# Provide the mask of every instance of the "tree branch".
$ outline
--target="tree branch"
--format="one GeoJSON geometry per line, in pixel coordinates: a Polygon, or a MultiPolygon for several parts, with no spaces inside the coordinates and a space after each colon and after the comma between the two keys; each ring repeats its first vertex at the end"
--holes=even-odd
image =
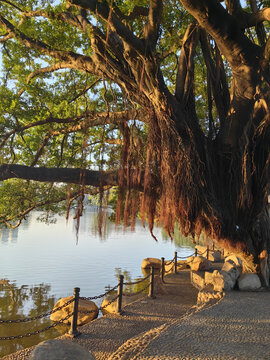
{"type": "Polygon", "coordinates": [[[40,145],[38,150],[34,158],[34,159],[31,164],[31,167],[35,166],[37,164],[38,160],[42,154],[49,141],[52,136],[53,135],[49,132],[45,137],[43,141],[40,145]]]}
{"type": "Polygon", "coordinates": [[[184,36],[180,55],[178,63],[178,67],[176,79],[176,86],[175,95],[178,101],[182,102],[185,107],[190,99],[194,98],[193,86],[194,74],[194,56],[196,47],[198,42],[199,34],[197,25],[193,23],[189,25],[184,36]]]}
{"type": "Polygon", "coordinates": [[[141,55],[144,55],[145,51],[145,46],[144,41],[135,36],[133,32],[126,26],[122,22],[113,10],[110,14],[110,8],[106,1],[101,2],[97,0],[71,0],[68,2],[72,5],[88,10],[94,14],[99,16],[107,22],[110,20],[110,25],[112,28],[125,43],[130,46],[141,55]],[[111,16],[109,20],[109,15],[111,16]]]}
{"type": "MultiPolygon", "coordinates": [[[[91,111],[86,112],[76,117],[62,118],[58,118],[50,117],[43,120],[38,121],[30,123],[24,126],[18,127],[3,135],[3,139],[0,145],[0,148],[4,146],[9,138],[11,136],[16,133],[20,133],[24,131],[34,127],[39,126],[50,124],[69,124],[74,123],[75,125],[71,128],[69,128],[71,132],[80,130],[96,126],[108,124],[113,124],[118,125],[126,121],[134,119],[139,120],[143,122],[147,122],[149,115],[146,111],[142,109],[136,110],[131,109],[131,110],[116,112],[107,112],[95,113],[91,111]]],[[[51,131],[51,132],[53,136],[53,131],[51,131]]],[[[64,133],[65,131],[59,133],[64,133]]]]}
{"type": "Polygon", "coordinates": [[[1,0],[2,3],[5,3],[11,6],[17,10],[21,12],[23,12],[23,10],[19,7],[10,1],[6,0],[1,0]]]}
{"type": "Polygon", "coordinates": [[[30,167],[22,165],[12,164],[2,164],[0,167],[0,181],[12,178],[17,178],[27,180],[31,180],[43,182],[58,182],[78,184],[82,184],[83,180],[85,185],[90,185],[95,187],[112,185],[113,186],[118,186],[118,171],[108,171],[104,172],[100,171],[88,170],[76,168],[56,168],[34,167],[30,167]]]}
{"type": "Polygon", "coordinates": [[[119,8],[114,4],[113,7],[116,14],[121,20],[133,20],[140,16],[148,16],[149,12],[149,9],[145,7],[135,5],[131,13],[128,15],[123,14],[119,8]]]}
{"type": "Polygon", "coordinates": [[[49,45],[39,40],[30,38],[18,29],[14,27],[11,23],[0,14],[0,23],[10,34],[23,42],[27,47],[40,51],[40,52],[58,59],[64,62],[74,64],[74,68],[81,70],[85,72],[97,73],[96,67],[91,58],[91,57],[78,54],[71,51],[68,51],[52,49],[49,45]]]}
{"type": "Polygon", "coordinates": [[[159,30],[162,16],[162,12],[163,0],[150,0],[150,8],[148,18],[148,23],[146,26],[146,35],[145,37],[152,50],[155,48],[159,35],[159,30]]]}
{"type": "Polygon", "coordinates": [[[242,7],[239,0],[225,0],[225,3],[229,13],[230,14],[234,16],[236,16],[242,13],[242,7]]]}
{"type": "MultiPolygon", "coordinates": [[[[59,62],[60,63],[53,64],[53,65],[38,69],[29,74],[26,81],[26,84],[29,84],[31,80],[41,74],[50,73],[58,70],[67,68],[72,69],[76,69],[76,67],[75,65],[71,63],[59,62]]],[[[25,90],[25,89],[21,89],[18,93],[19,97],[25,90]]]]}
{"type": "MultiPolygon", "coordinates": [[[[201,26],[204,29],[213,37],[222,53],[227,59],[231,65],[235,76],[238,72],[241,77],[243,76],[243,66],[247,66],[251,68],[256,68],[258,65],[258,59],[261,54],[261,49],[244,35],[242,31],[241,24],[238,19],[230,15],[222,5],[218,1],[214,0],[196,1],[198,0],[180,0],[183,5],[191,15],[193,15],[201,26]]],[[[247,73],[247,67],[245,71],[247,73]]]]}

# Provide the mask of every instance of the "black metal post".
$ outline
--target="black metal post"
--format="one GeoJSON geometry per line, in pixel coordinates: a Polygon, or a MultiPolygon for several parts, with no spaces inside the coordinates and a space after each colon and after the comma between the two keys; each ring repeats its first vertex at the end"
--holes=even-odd
{"type": "Polygon", "coordinates": [[[79,298],[80,288],[75,287],[74,290],[73,295],[74,293],[73,311],[73,315],[71,319],[71,326],[68,334],[74,337],[78,336],[80,334],[77,330],[78,309],[79,302],[79,298]]]}
{"type": "Polygon", "coordinates": [[[119,275],[118,289],[117,293],[118,297],[117,302],[117,312],[120,316],[122,313],[122,304],[123,288],[123,283],[124,277],[123,275],[119,275]]]}
{"type": "Polygon", "coordinates": [[[176,275],[177,272],[177,252],[175,252],[174,259],[174,271],[176,275]]]}
{"type": "Polygon", "coordinates": [[[165,267],[165,259],[163,256],[161,259],[161,279],[163,283],[164,281],[165,267]]]}
{"type": "Polygon", "coordinates": [[[199,256],[198,255],[198,251],[196,247],[195,249],[195,257],[199,256]]]}
{"type": "Polygon", "coordinates": [[[207,246],[207,260],[209,260],[209,246],[207,246]]]}
{"type": "Polygon", "coordinates": [[[155,268],[151,267],[150,280],[149,292],[148,297],[152,298],[153,299],[155,298],[154,293],[154,269],[155,268]]]}

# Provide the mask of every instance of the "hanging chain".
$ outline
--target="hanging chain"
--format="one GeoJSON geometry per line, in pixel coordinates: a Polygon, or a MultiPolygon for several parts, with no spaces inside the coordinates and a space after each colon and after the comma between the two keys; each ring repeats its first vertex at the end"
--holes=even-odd
{"type": "Polygon", "coordinates": [[[57,325],[61,324],[66,320],[72,316],[73,316],[73,311],[72,313],[68,315],[64,318],[56,322],[55,322],[51,325],[42,329],[38,330],[34,332],[30,332],[25,334],[12,336],[2,337],[0,337],[0,340],[10,340],[19,339],[23,338],[28,337],[39,334],[57,326],[57,325]]]}
{"type": "Polygon", "coordinates": [[[6,324],[14,323],[18,323],[29,322],[35,320],[40,319],[47,316],[51,315],[51,314],[56,312],[62,309],[67,306],[73,302],[74,302],[74,298],[73,298],[61,306],[58,307],[46,313],[39,315],[38,315],[34,317],[28,317],[28,318],[12,320],[13,319],[7,320],[1,320],[0,318],[0,324],[3,324],[8,323],[6,324]]]}

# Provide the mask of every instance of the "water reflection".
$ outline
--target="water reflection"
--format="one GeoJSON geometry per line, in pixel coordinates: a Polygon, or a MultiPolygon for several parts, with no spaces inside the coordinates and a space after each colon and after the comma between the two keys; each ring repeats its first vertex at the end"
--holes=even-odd
{"type": "Polygon", "coordinates": [[[4,228],[0,230],[0,242],[4,244],[7,243],[16,243],[18,239],[18,233],[19,229],[18,228],[12,229],[4,228]]]}
{"type": "MultiPolygon", "coordinates": [[[[15,282],[12,282],[6,279],[0,279],[0,318],[5,320],[14,319],[23,319],[27,317],[31,317],[48,312],[52,309],[55,303],[55,297],[50,294],[50,286],[45,284],[30,287],[23,285],[18,287],[15,282]]],[[[13,340],[0,340],[0,357],[22,349],[31,346],[47,339],[55,337],[59,335],[58,330],[54,328],[45,332],[29,337],[13,340]]],[[[49,317],[44,318],[28,322],[9,324],[0,324],[0,337],[5,337],[25,334],[39,330],[48,326],[51,324],[49,317]]]]}

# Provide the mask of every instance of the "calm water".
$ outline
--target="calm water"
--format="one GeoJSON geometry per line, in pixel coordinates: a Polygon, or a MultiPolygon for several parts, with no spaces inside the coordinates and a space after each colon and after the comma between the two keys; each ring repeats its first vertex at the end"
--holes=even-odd
{"type": "MultiPolygon", "coordinates": [[[[132,279],[142,276],[140,265],[144,257],[152,257],[173,259],[174,251],[178,251],[180,257],[192,254],[192,244],[186,240],[179,238],[175,244],[163,235],[161,229],[156,229],[155,234],[160,241],[156,242],[149,234],[149,230],[138,223],[134,233],[129,230],[117,229],[113,223],[107,222],[105,232],[102,238],[99,237],[97,229],[97,215],[90,207],[81,218],[78,237],[76,237],[75,223],[72,219],[67,222],[64,217],[57,217],[57,223],[48,225],[37,220],[39,213],[35,213],[16,230],[2,230],[0,236],[0,318],[5,319],[22,318],[44,313],[52,309],[54,304],[59,298],[72,295],[74,287],[81,287],[80,296],[93,296],[103,293],[106,287],[116,285],[118,273],[123,273],[132,279]]],[[[31,346],[48,338],[55,337],[66,329],[58,328],[40,334],[35,336],[11,341],[0,341],[0,356],[31,346]]],[[[51,324],[48,317],[34,322],[11,325],[0,325],[0,337],[27,333],[43,328],[51,324]]]]}

